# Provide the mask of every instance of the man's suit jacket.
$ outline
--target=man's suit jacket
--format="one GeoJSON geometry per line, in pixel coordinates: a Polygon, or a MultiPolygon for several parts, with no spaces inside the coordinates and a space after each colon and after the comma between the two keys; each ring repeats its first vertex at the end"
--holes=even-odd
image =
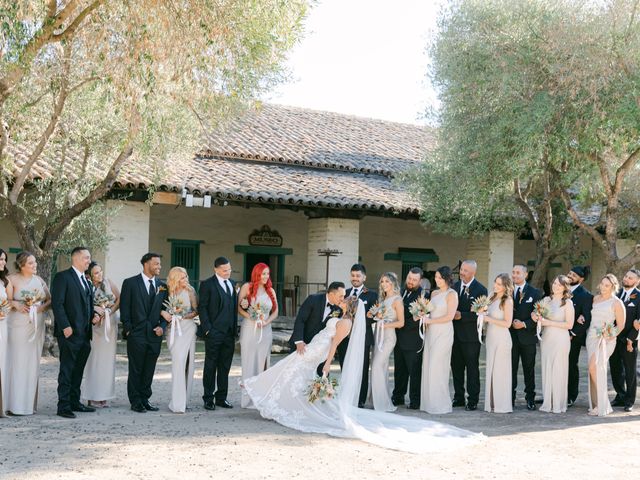
{"type": "Polygon", "coordinates": [[[422,293],[423,289],[419,287],[415,290],[411,291],[405,296],[406,289],[401,290],[401,294],[403,298],[405,320],[404,322],[404,327],[396,329],[396,346],[401,350],[418,352],[422,347],[423,342],[419,334],[419,321],[415,321],[409,311],[409,305],[419,297],[422,293]]]}
{"type": "Polygon", "coordinates": [[[593,295],[580,284],[572,293],[572,300],[575,312],[575,319],[574,324],[571,330],[575,336],[582,337],[583,343],[586,337],[586,333],[590,325],[591,319],[591,314],[593,299],[593,295]],[[585,321],[582,325],[576,321],[581,314],[584,317],[585,321]]]}
{"type": "Polygon", "coordinates": [[[527,282],[524,287],[514,300],[514,310],[513,319],[523,321],[527,328],[519,329],[510,328],[512,339],[516,340],[523,345],[531,345],[536,344],[537,340],[536,333],[536,323],[532,320],[531,315],[535,303],[542,298],[542,293],[527,282]]]}
{"type": "MultiPolygon", "coordinates": [[[[325,308],[327,304],[327,297],[325,293],[312,294],[304,301],[299,310],[295,320],[293,332],[290,338],[289,343],[292,349],[295,349],[295,342],[303,341],[305,344],[309,344],[315,335],[321,331],[326,325],[324,314],[325,308]]],[[[338,306],[331,306],[331,311],[338,311],[338,315],[343,314],[338,306]]]]}
{"type": "MultiPolygon", "coordinates": [[[[361,292],[358,298],[364,303],[365,309],[365,315],[367,326],[365,341],[365,346],[370,346],[374,344],[373,327],[375,320],[368,318],[366,314],[378,300],[378,296],[377,292],[370,290],[365,286],[361,292]]],[[[345,298],[350,298],[353,288],[346,289],[345,298]]],[[[347,344],[349,336],[346,337],[347,344]]]]}
{"type": "Polygon", "coordinates": [[[55,275],[52,285],[52,308],[55,320],[54,332],[58,339],[64,338],[63,329],[71,326],[73,333],[67,340],[71,341],[78,340],[91,340],[92,336],[93,298],[93,287],[89,284],[89,291],[82,284],[78,276],[72,267],[55,275]]]}
{"type": "Polygon", "coordinates": [[[224,338],[230,336],[235,337],[237,333],[237,314],[238,306],[234,280],[229,279],[231,286],[231,296],[223,289],[215,275],[214,275],[201,283],[199,293],[199,301],[198,310],[201,323],[200,328],[201,336],[206,339],[219,338],[224,338]]]}
{"type": "MultiPolygon", "coordinates": [[[[626,312],[626,317],[625,326],[617,337],[617,341],[624,344],[624,348],[626,349],[626,344],[627,340],[632,340],[637,347],[638,331],[633,327],[634,320],[640,319],[640,291],[635,287],[632,291],[628,300],[624,301],[626,312]]],[[[618,296],[622,296],[623,291],[622,289],[618,296]]]]}
{"type": "Polygon", "coordinates": [[[456,290],[459,299],[458,306],[458,310],[461,314],[461,319],[457,320],[453,319],[454,331],[454,340],[460,342],[479,342],[476,325],[477,321],[477,315],[470,311],[473,302],[477,297],[488,294],[487,289],[480,283],[475,278],[469,286],[467,293],[461,293],[461,282],[459,279],[452,288],[456,290]]]}
{"type": "Polygon", "coordinates": [[[162,336],[157,336],[153,329],[159,326],[166,332],[167,323],[160,313],[164,308],[163,304],[168,296],[167,285],[156,278],[156,293],[152,306],[149,300],[149,289],[141,274],[123,280],[120,302],[120,318],[123,325],[123,333],[126,338],[138,339],[160,344],[163,338],[162,336]]]}

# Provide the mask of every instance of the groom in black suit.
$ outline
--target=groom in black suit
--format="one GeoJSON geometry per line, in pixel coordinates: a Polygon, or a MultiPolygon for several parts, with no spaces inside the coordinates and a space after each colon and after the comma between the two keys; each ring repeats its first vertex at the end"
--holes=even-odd
{"type": "Polygon", "coordinates": [[[582,347],[586,345],[586,339],[587,331],[590,325],[593,296],[582,284],[588,276],[590,272],[590,267],[586,266],[574,266],[567,275],[571,286],[572,300],[574,307],[574,314],[575,318],[573,327],[569,332],[571,339],[569,358],[568,375],[568,407],[573,406],[578,395],[579,375],[578,363],[580,354],[582,347]]]}
{"type": "Polygon", "coordinates": [[[479,399],[480,387],[479,358],[481,345],[479,341],[476,327],[477,315],[470,311],[473,302],[478,296],[487,295],[487,289],[474,278],[478,266],[474,260],[466,260],[460,266],[460,279],[454,286],[459,298],[458,309],[454,316],[454,339],[452,351],[451,365],[454,388],[453,407],[465,406],[466,410],[471,411],[476,410],[479,399]],[[466,371],[468,397],[465,404],[465,387],[464,383],[465,369],[466,371]]]}
{"type": "Polygon", "coordinates": [[[52,284],[52,307],[55,320],[55,335],[58,342],[60,354],[60,367],[58,379],[58,396],[57,415],[66,418],[75,418],[74,412],[94,412],[95,408],[80,404],[81,393],[80,389],[84,370],[91,348],[90,342],[92,337],[92,321],[98,321],[93,309],[93,290],[84,273],[91,262],[91,256],[89,250],[84,247],[75,247],[71,254],[72,267],[56,274],[52,284]]]}
{"type": "Polygon", "coordinates": [[[157,411],[159,408],[149,403],[152,393],[151,387],[158,357],[160,353],[162,339],[168,323],[161,315],[164,301],[168,298],[167,286],[157,278],[161,270],[161,259],[159,254],[153,253],[146,253],[140,261],[143,268],[142,273],[124,280],[122,287],[120,309],[120,316],[123,327],[123,334],[127,341],[127,354],[129,362],[127,389],[131,410],[141,413],[148,411],[157,411]]]}
{"type": "MultiPolygon", "coordinates": [[[[325,328],[327,320],[333,316],[342,316],[342,311],[339,305],[344,301],[345,295],[345,285],[341,282],[332,282],[328,287],[327,292],[310,295],[302,304],[297,314],[292,335],[289,341],[291,348],[296,350],[298,354],[303,355],[306,350],[306,345],[310,343],[315,335],[325,328]]],[[[322,368],[324,361],[318,366],[318,375],[322,375],[322,368]]]]}
{"type": "MultiPolygon", "coordinates": [[[[366,269],[364,265],[358,263],[351,266],[350,279],[352,287],[346,290],[345,298],[355,298],[361,300],[365,305],[365,315],[373,305],[377,302],[378,296],[376,292],[368,289],[364,284],[366,280],[366,269]]],[[[362,380],[358,403],[359,408],[363,408],[367,398],[371,346],[374,344],[373,328],[374,320],[365,316],[367,324],[365,339],[362,380]]],[[[337,347],[340,365],[342,370],[349,343],[350,336],[347,336],[337,347]]]]}
{"type": "Polygon", "coordinates": [[[535,365],[537,338],[536,333],[536,326],[531,317],[535,303],[539,301],[542,296],[541,292],[526,282],[528,272],[525,265],[515,265],[512,270],[512,279],[514,283],[514,306],[513,321],[510,330],[512,342],[512,402],[515,404],[518,367],[521,359],[525,386],[525,396],[528,410],[532,411],[536,409],[535,402],[535,365]]]}
{"type": "Polygon", "coordinates": [[[227,401],[229,372],[231,367],[236,338],[238,309],[237,298],[234,281],[230,279],[232,271],[230,261],[224,257],[217,257],[214,262],[214,275],[201,283],[199,294],[200,298],[198,310],[201,322],[200,329],[201,335],[205,341],[205,360],[203,372],[204,402],[204,408],[208,410],[215,410],[216,406],[223,408],[233,408],[232,404],[227,401]]]}

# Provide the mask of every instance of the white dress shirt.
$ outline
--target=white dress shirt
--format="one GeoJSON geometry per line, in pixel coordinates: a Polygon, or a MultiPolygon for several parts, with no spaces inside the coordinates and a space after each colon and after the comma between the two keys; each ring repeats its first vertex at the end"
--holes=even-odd
{"type": "Polygon", "coordinates": [[[147,277],[144,273],[140,274],[142,275],[145,285],[146,288],[149,294],[151,294],[150,288],[149,281],[152,281],[154,290],[157,288],[155,277],[147,277]]]}
{"type": "Polygon", "coordinates": [[[233,288],[231,284],[228,279],[224,279],[217,274],[215,274],[216,277],[220,285],[225,293],[233,295],[233,288]]]}
{"type": "Polygon", "coordinates": [[[84,291],[86,292],[87,290],[87,285],[88,283],[85,276],[83,272],[81,272],[73,266],[72,267],[73,269],[76,274],[77,275],[81,285],[82,285],[84,291]]]}

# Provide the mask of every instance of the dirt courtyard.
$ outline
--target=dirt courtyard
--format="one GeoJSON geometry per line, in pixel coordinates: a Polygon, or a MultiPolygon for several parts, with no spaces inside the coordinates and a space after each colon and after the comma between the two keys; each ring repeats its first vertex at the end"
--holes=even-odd
{"type": "MultiPolygon", "coordinates": [[[[487,441],[475,447],[448,453],[417,455],[387,450],[356,440],[346,440],[297,432],[261,418],[256,411],[239,409],[239,355],[235,355],[232,371],[230,400],[236,408],[211,412],[203,409],[201,402],[203,354],[197,354],[196,382],[189,412],[175,415],[167,409],[170,390],[170,359],[164,350],[155,373],[153,401],[161,411],[141,414],[130,411],[126,396],[127,358],[119,354],[117,364],[117,398],[110,407],[94,413],[79,414],[75,421],[56,417],[56,381],[58,361],[52,358],[43,359],[38,412],[35,416],[0,418],[0,479],[15,479],[210,479],[307,478],[350,479],[373,478],[466,479],[617,478],[635,478],[640,464],[640,405],[629,415],[617,407],[615,413],[603,419],[588,416],[586,412],[586,385],[583,377],[578,403],[567,414],[557,415],[528,411],[520,394],[513,414],[489,414],[482,411],[468,412],[456,407],[451,415],[434,416],[401,408],[399,413],[443,422],[485,434],[487,441]]],[[[580,361],[584,373],[585,352],[580,361]]]]}

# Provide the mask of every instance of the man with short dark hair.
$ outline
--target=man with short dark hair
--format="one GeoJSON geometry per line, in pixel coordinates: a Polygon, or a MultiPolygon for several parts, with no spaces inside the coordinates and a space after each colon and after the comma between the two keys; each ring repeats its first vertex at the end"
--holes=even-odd
{"type": "Polygon", "coordinates": [[[120,309],[120,317],[123,328],[123,335],[127,342],[127,354],[129,362],[127,389],[128,396],[132,410],[139,413],[159,410],[149,402],[152,392],[151,387],[158,357],[160,353],[163,336],[167,323],[160,313],[168,294],[166,285],[157,278],[161,271],[161,258],[159,254],[149,252],[140,259],[143,269],[142,273],[124,280],[122,287],[120,309]]]}
{"type": "MultiPolygon", "coordinates": [[[[366,280],[366,269],[363,264],[357,263],[352,266],[350,273],[351,288],[347,289],[345,295],[346,298],[356,298],[362,301],[365,307],[366,328],[363,363],[363,369],[362,380],[358,403],[359,408],[363,408],[367,399],[369,384],[369,371],[371,347],[374,343],[373,328],[374,320],[366,316],[366,314],[373,305],[377,302],[378,294],[374,291],[369,290],[364,284],[366,280]]],[[[350,339],[348,335],[337,347],[340,365],[342,370],[345,359],[350,339]]]]}
{"type": "Polygon", "coordinates": [[[616,393],[612,406],[624,407],[624,411],[632,412],[636,397],[637,383],[636,368],[638,353],[638,332],[634,327],[634,323],[640,319],[640,291],[637,287],[640,280],[640,271],[631,268],[622,279],[622,288],[617,296],[623,301],[626,311],[626,318],[625,325],[616,338],[616,348],[609,359],[612,382],[616,393]]]}
{"type": "Polygon", "coordinates": [[[422,268],[414,267],[407,274],[404,287],[401,293],[404,306],[405,323],[403,327],[396,329],[396,344],[394,348],[394,387],[392,395],[392,403],[397,406],[405,404],[405,395],[409,389],[409,409],[419,409],[422,366],[422,350],[423,342],[420,337],[419,328],[419,321],[412,317],[409,311],[409,305],[423,294],[420,285],[423,273],[422,268]]]}
{"type": "Polygon", "coordinates": [[[201,323],[200,331],[205,341],[205,360],[203,372],[203,382],[204,392],[203,396],[204,408],[208,410],[215,410],[216,406],[223,408],[233,408],[232,404],[227,401],[229,372],[231,367],[234,350],[237,327],[237,298],[234,281],[230,279],[232,269],[229,259],[221,256],[214,260],[214,275],[201,283],[199,294],[199,304],[198,309],[201,323]]]}
{"type": "Polygon", "coordinates": [[[71,254],[72,267],[56,274],[52,284],[52,305],[55,321],[55,335],[58,342],[60,353],[60,367],[58,379],[58,396],[57,415],[66,418],[75,418],[74,412],[94,412],[95,408],[83,405],[80,401],[81,395],[81,385],[84,369],[91,350],[92,322],[99,321],[93,310],[93,288],[84,275],[91,261],[90,251],[84,247],[75,247],[71,254]]]}
{"type": "Polygon", "coordinates": [[[569,332],[571,339],[569,358],[568,375],[568,407],[573,406],[578,395],[579,375],[578,364],[581,348],[586,345],[586,339],[587,331],[590,325],[593,296],[582,284],[588,276],[590,272],[590,267],[586,266],[574,266],[567,275],[571,287],[572,299],[575,319],[573,327],[569,332]]]}

